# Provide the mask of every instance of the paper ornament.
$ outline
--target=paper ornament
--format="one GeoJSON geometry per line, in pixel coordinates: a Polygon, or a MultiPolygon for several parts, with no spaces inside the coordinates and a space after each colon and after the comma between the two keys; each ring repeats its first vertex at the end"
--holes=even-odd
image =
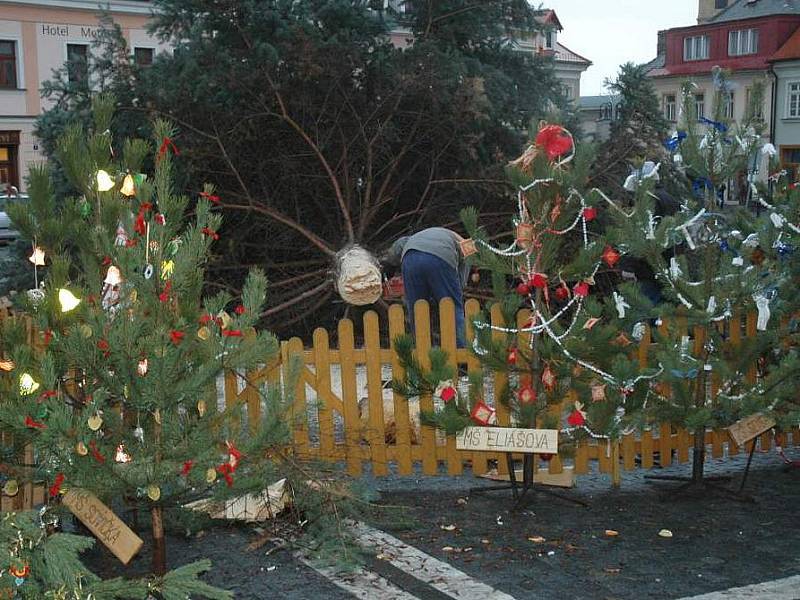
{"type": "Polygon", "coordinates": [[[127,173],[124,178],[120,191],[124,196],[131,197],[136,195],[136,190],[135,181],[133,175],[129,173],[127,173]]]}
{"type": "Polygon", "coordinates": [[[197,403],[197,410],[200,417],[204,416],[206,412],[206,401],[202,399],[200,399],[197,403]]]}
{"type": "Polygon", "coordinates": [[[216,481],[217,477],[217,473],[215,468],[212,467],[207,469],[205,478],[207,483],[211,484],[212,483],[216,481]]]}
{"type": "Polygon", "coordinates": [[[209,328],[205,326],[203,326],[198,329],[197,336],[201,340],[205,341],[209,339],[211,335],[211,332],[209,328]]]}
{"type": "Polygon", "coordinates": [[[564,301],[568,299],[570,295],[569,288],[563,283],[555,290],[554,294],[555,298],[559,301],[564,301]]]}
{"type": "Polygon", "coordinates": [[[536,401],[537,397],[536,391],[530,384],[526,384],[518,390],[517,396],[519,401],[522,405],[530,404],[536,401]]]}
{"type": "Polygon", "coordinates": [[[96,180],[97,190],[101,192],[105,192],[110,190],[114,188],[115,183],[112,177],[104,170],[98,170],[96,174],[96,180]]]}
{"type": "Polygon", "coordinates": [[[80,304],[81,300],[75,296],[70,290],[63,288],[58,291],[59,304],[60,303],[62,313],[66,313],[71,311],[77,307],[80,304]]]}
{"type": "Polygon", "coordinates": [[[80,441],[76,443],[75,449],[76,453],[81,456],[86,456],[88,453],[88,449],[84,442],[80,441]]]}
{"type": "Polygon", "coordinates": [[[517,293],[522,296],[526,296],[530,294],[531,290],[528,284],[524,282],[523,282],[519,284],[518,285],[516,289],[517,293]]]}
{"type": "Polygon", "coordinates": [[[137,371],[138,375],[142,376],[146,376],[148,372],[148,368],[149,366],[147,358],[143,358],[138,362],[137,367],[137,371]]]}
{"type": "Polygon", "coordinates": [[[546,125],[539,130],[535,139],[535,143],[536,147],[544,150],[549,160],[553,161],[560,156],[567,154],[573,150],[573,143],[571,135],[562,127],[558,125],[546,125]]]}
{"type": "Polygon", "coordinates": [[[507,364],[512,366],[517,364],[518,358],[518,350],[515,348],[511,348],[508,352],[506,360],[507,364]]]}
{"type": "Polygon", "coordinates": [[[132,459],[130,455],[126,453],[124,445],[122,443],[117,446],[115,454],[115,462],[123,464],[128,463],[132,461],[132,459]]]}
{"type": "Polygon", "coordinates": [[[231,326],[232,320],[229,314],[223,310],[217,314],[217,322],[222,329],[226,329],[231,326]]]}
{"type": "Polygon", "coordinates": [[[552,392],[554,390],[556,383],[556,375],[547,363],[542,371],[541,380],[544,387],[548,392],[552,392]]]}
{"type": "Polygon", "coordinates": [[[12,371],[15,367],[15,363],[13,362],[14,361],[2,359],[4,360],[0,360],[0,370],[7,372],[8,372],[12,371]]]}
{"type": "Polygon", "coordinates": [[[533,236],[533,226],[529,223],[519,223],[516,228],[516,241],[519,246],[524,249],[528,249],[532,246],[533,236]]]}
{"type": "Polygon", "coordinates": [[[584,323],[583,328],[585,330],[591,330],[600,320],[601,319],[595,317],[591,317],[587,319],[588,320],[584,323]]]}
{"type": "Polygon", "coordinates": [[[34,245],[31,256],[27,259],[35,266],[45,266],[45,251],[41,248],[34,245]]]}
{"type": "Polygon", "coordinates": [[[591,393],[591,398],[593,402],[603,402],[606,398],[606,384],[603,384],[596,380],[593,380],[590,385],[591,393]]]}
{"type": "Polygon", "coordinates": [[[169,259],[162,261],[161,268],[161,278],[166,280],[173,275],[175,264],[173,260],[169,259]]]}
{"type": "Polygon", "coordinates": [[[487,405],[481,400],[476,403],[470,415],[474,422],[478,423],[479,425],[486,426],[493,423],[496,419],[496,411],[491,407],[487,405]]]}

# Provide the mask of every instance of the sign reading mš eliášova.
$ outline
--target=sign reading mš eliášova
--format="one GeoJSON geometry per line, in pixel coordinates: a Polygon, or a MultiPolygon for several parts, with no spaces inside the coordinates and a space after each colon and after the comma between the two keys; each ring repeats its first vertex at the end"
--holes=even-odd
{"type": "Polygon", "coordinates": [[[467,427],[457,435],[456,446],[457,450],[553,454],[558,452],[558,431],[553,429],[532,429],[497,427],[467,427]]]}

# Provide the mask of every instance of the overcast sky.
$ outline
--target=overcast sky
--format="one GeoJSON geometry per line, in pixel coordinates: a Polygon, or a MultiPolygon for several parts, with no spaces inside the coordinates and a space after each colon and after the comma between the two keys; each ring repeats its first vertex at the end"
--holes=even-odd
{"type": "Polygon", "coordinates": [[[592,61],[593,65],[583,74],[581,82],[581,95],[598,95],[604,93],[603,82],[607,77],[614,77],[620,64],[630,61],[637,63],[647,62],[656,56],[657,30],[696,24],[698,0],[614,0],[610,2],[601,0],[548,0],[543,7],[555,9],[564,29],[559,36],[559,40],[570,49],[592,61]]]}

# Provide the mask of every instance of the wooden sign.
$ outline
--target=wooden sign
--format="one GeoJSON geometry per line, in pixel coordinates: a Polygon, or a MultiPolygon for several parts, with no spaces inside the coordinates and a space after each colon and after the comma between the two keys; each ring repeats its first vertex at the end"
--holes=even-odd
{"type": "Polygon", "coordinates": [[[768,430],[774,427],[777,423],[771,418],[759,413],[744,418],[739,421],[728,428],[729,433],[737,445],[741,446],[768,430]]]}
{"type": "Polygon", "coordinates": [[[558,450],[558,431],[549,429],[530,429],[499,427],[468,427],[456,436],[456,446],[457,450],[531,453],[556,454],[558,450]]]}
{"type": "Polygon", "coordinates": [[[86,490],[72,489],[67,492],[63,499],[63,504],[67,506],[75,515],[122,563],[127,565],[131,558],[136,555],[144,543],[132,530],[95,496],[86,490]]]}

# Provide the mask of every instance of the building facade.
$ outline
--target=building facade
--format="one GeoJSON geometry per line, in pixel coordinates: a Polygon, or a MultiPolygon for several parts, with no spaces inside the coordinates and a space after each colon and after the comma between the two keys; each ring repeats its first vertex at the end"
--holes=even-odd
{"type": "MultiPolygon", "coordinates": [[[[774,141],[781,127],[792,119],[780,118],[786,108],[776,106],[776,99],[781,93],[776,82],[773,59],[800,27],[800,2],[793,0],[699,0],[698,24],[659,32],[657,58],[648,65],[648,71],[660,100],[665,118],[675,124],[680,120],[682,107],[681,88],[685,80],[694,83],[692,102],[699,116],[713,119],[717,116],[713,112],[715,93],[713,71],[716,66],[729,71],[733,90],[723,99],[721,119],[733,122],[741,122],[750,106],[755,84],[762,84],[764,91],[763,101],[754,109],[764,122],[770,141],[774,141]]],[[[764,177],[764,165],[761,164],[759,176],[764,177]]]]}
{"type": "MultiPolygon", "coordinates": [[[[91,0],[0,0],[0,185],[10,184],[24,192],[26,175],[31,164],[44,160],[33,131],[36,118],[50,105],[40,97],[41,83],[52,78],[53,72],[68,63],[70,80],[88,82],[88,64],[92,59],[92,42],[100,29],[98,3],[91,0]]],[[[112,16],[120,26],[135,58],[141,64],[149,64],[157,53],[168,49],[146,33],[146,24],[152,13],[150,1],[115,0],[107,4],[112,16]]]]}
{"type": "Polygon", "coordinates": [[[774,112],[772,140],[778,152],[783,167],[789,171],[793,180],[797,181],[800,176],[800,29],[798,29],[770,60],[774,82],[775,92],[773,98],[774,112]]]}
{"type": "Polygon", "coordinates": [[[589,141],[605,141],[610,138],[612,122],[619,117],[619,107],[621,99],[620,95],[600,95],[598,96],[581,96],[578,105],[581,131],[584,138],[589,141]]]}

